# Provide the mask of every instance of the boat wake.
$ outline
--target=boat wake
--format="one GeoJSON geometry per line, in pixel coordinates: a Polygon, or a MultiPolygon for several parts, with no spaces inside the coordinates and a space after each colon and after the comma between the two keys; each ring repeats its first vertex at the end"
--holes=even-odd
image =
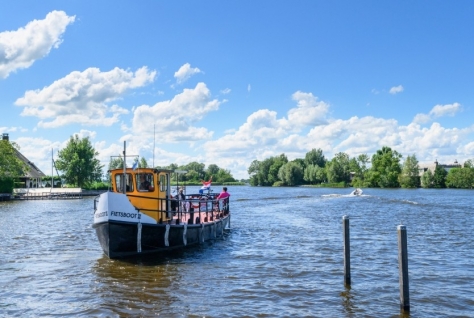
{"type": "Polygon", "coordinates": [[[351,192],[352,193],[346,195],[340,194],[330,194],[322,195],[322,197],[366,197],[370,195],[363,195],[363,193],[362,189],[358,188],[357,188],[351,192]]]}

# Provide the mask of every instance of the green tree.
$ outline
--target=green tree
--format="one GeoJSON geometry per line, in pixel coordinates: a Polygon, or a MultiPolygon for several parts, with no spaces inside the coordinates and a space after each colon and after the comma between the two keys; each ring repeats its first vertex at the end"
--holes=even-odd
{"type": "Polygon", "coordinates": [[[433,187],[436,188],[446,188],[446,177],[448,173],[447,172],[444,168],[438,165],[437,165],[434,172],[433,177],[433,187]]]}
{"type": "Polygon", "coordinates": [[[350,166],[350,170],[354,175],[352,181],[352,185],[355,187],[365,187],[364,177],[368,169],[366,164],[370,163],[370,159],[368,155],[366,154],[360,154],[355,158],[351,158],[349,165],[350,166]]]}
{"type": "Polygon", "coordinates": [[[148,164],[145,158],[143,157],[141,157],[139,161],[138,166],[140,168],[147,168],[148,166],[148,164]]]}
{"type": "Polygon", "coordinates": [[[278,174],[280,167],[288,162],[288,160],[285,154],[281,154],[280,156],[272,157],[266,159],[262,161],[254,160],[249,167],[248,171],[250,178],[250,184],[253,186],[270,186],[279,180],[278,174]]]}
{"type": "Polygon", "coordinates": [[[334,158],[326,164],[326,170],[328,181],[331,183],[350,182],[350,162],[348,154],[342,152],[338,152],[340,153],[335,154],[334,158]]]}
{"type": "Polygon", "coordinates": [[[253,186],[257,186],[260,185],[259,180],[260,166],[260,162],[257,160],[253,160],[249,167],[247,171],[249,175],[249,184],[253,186]]]}
{"type": "Polygon", "coordinates": [[[299,185],[302,183],[303,179],[303,168],[301,167],[301,163],[297,161],[292,161],[285,164],[280,167],[278,175],[280,180],[282,181],[284,185],[290,186],[294,186],[299,185]]]}
{"type": "Polygon", "coordinates": [[[27,169],[26,165],[16,155],[16,150],[19,150],[19,146],[15,142],[11,142],[7,140],[0,140],[0,192],[11,193],[14,187],[14,181],[21,177],[27,169]]]}
{"type": "Polygon", "coordinates": [[[310,165],[317,165],[320,167],[325,167],[327,161],[324,155],[323,156],[323,152],[320,148],[316,149],[313,148],[312,150],[306,153],[304,161],[306,167],[310,165]]]}
{"type": "Polygon", "coordinates": [[[57,169],[61,171],[66,182],[66,183],[74,185],[81,188],[101,179],[103,165],[100,165],[100,161],[96,157],[99,155],[92,146],[88,137],[80,139],[77,134],[73,137],[71,137],[66,147],[58,152],[59,159],[55,161],[57,169]]]}
{"type": "Polygon", "coordinates": [[[474,168],[465,165],[461,168],[452,168],[448,173],[446,179],[446,186],[450,188],[457,188],[472,189],[474,186],[474,168]]]}
{"type": "Polygon", "coordinates": [[[427,170],[421,177],[421,186],[424,188],[432,188],[434,183],[433,173],[429,170],[427,170]]]}
{"type": "Polygon", "coordinates": [[[391,149],[390,147],[384,146],[381,150],[377,150],[376,154],[372,155],[372,166],[367,172],[365,178],[367,182],[368,186],[372,187],[391,188],[399,187],[398,176],[401,172],[400,159],[403,157],[396,151],[391,149]]]}
{"type": "Polygon", "coordinates": [[[110,170],[117,169],[123,169],[123,160],[122,156],[118,156],[120,157],[116,157],[112,158],[110,162],[109,163],[108,169],[110,170]]]}
{"type": "Polygon", "coordinates": [[[213,181],[215,176],[215,182],[219,183],[234,182],[235,182],[235,180],[229,170],[223,169],[221,167],[215,175],[213,175],[213,181]]]}
{"type": "Polygon", "coordinates": [[[318,184],[323,182],[326,178],[326,176],[324,168],[317,166],[319,165],[315,165],[309,164],[304,171],[304,180],[311,184],[318,184]]]}
{"type": "MultiPolygon", "coordinates": [[[[172,171],[174,171],[178,169],[180,167],[177,164],[173,163],[171,163],[171,164],[165,167],[162,168],[167,169],[168,169],[172,171]]],[[[159,168],[161,167],[157,167],[155,168],[159,168]]]]}
{"type": "Polygon", "coordinates": [[[197,172],[197,177],[193,175],[194,177],[190,179],[186,179],[192,181],[197,181],[201,180],[205,178],[205,164],[196,162],[192,162],[188,164],[180,167],[180,169],[189,171],[188,172],[187,176],[188,175],[191,176],[191,174],[189,174],[189,172],[194,171],[196,174],[197,172]]]}
{"type": "Polygon", "coordinates": [[[211,164],[207,167],[206,172],[206,178],[204,179],[208,180],[211,176],[217,176],[218,172],[219,172],[220,168],[218,165],[214,164],[211,164]]]}
{"type": "Polygon", "coordinates": [[[470,160],[466,160],[464,163],[463,167],[466,168],[474,168],[474,160],[472,159],[468,159],[470,160]]]}
{"type": "Polygon", "coordinates": [[[399,176],[399,182],[402,188],[416,188],[420,186],[419,166],[415,154],[411,155],[413,156],[408,156],[404,163],[403,162],[403,167],[400,175],[399,176]]]}
{"type": "Polygon", "coordinates": [[[200,179],[200,174],[194,170],[190,169],[192,170],[187,170],[187,173],[183,175],[185,181],[189,181],[198,182],[201,178],[200,179]]]}
{"type": "Polygon", "coordinates": [[[281,154],[280,156],[270,158],[270,164],[271,162],[268,172],[267,179],[267,183],[269,186],[280,180],[279,175],[279,171],[281,167],[287,163],[288,163],[288,160],[285,154],[281,154]]]}

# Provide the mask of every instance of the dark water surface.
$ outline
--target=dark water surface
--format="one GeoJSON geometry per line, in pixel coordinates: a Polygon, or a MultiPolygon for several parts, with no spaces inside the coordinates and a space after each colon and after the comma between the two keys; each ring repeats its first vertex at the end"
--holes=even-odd
{"type": "Polygon", "coordinates": [[[104,256],[92,228],[93,198],[58,201],[22,201],[0,202],[0,317],[400,317],[397,228],[401,222],[407,227],[409,264],[411,317],[474,317],[474,243],[473,190],[392,190],[364,189],[364,197],[349,197],[350,189],[272,188],[230,187],[232,216],[231,230],[226,232],[224,239],[166,256],[155,256],[134,260],[110,260],[104,256]],[[346,288],[343,283],[342,215],[350,215],[352,287],[346,288]]]}

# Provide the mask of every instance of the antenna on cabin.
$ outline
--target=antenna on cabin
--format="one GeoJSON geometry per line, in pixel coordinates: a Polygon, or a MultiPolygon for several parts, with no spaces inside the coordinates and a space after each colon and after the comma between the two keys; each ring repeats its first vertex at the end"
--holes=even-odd
{"type": "Polygon", "coordinates": [[[157,124],[154,124],[154,136],[153,151],[153,163],[152,167],[155,168],[154,164],[155,152],[155,125],[157,124]]]}

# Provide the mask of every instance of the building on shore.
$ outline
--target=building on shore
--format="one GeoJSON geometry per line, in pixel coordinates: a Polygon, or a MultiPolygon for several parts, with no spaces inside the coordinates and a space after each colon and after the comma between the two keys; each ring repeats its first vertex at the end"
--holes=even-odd
{"type": "MultiPolygon", "coordinates": [[[[24,175],[19,178],[20,182],[19,187],[24,188],[38,188],[42,187],[42,178],[46,176],[34,163],[30,161],[19,151],[15,149],[16,155],[18,159],[22,161],[26,165],[27,169],[24,173],[24,175]]],[[[9,133],[3,133],[2,140],[9,142],[9,133]]]]}
{"type": "Polygon", "coordinates": [[[419,169],[419,175],[422,176],[425,172],[429,170],[433,175],[437,167],[440,167],[446,170],[446,172],[448,172],[453,168],[460,168],[463,166],[457,162],[457,160],[453,161],[455,162],[451,164],[441,164],[436,160],[433,164],[429,164],[424,166],[420,166],[419,169]]]}

